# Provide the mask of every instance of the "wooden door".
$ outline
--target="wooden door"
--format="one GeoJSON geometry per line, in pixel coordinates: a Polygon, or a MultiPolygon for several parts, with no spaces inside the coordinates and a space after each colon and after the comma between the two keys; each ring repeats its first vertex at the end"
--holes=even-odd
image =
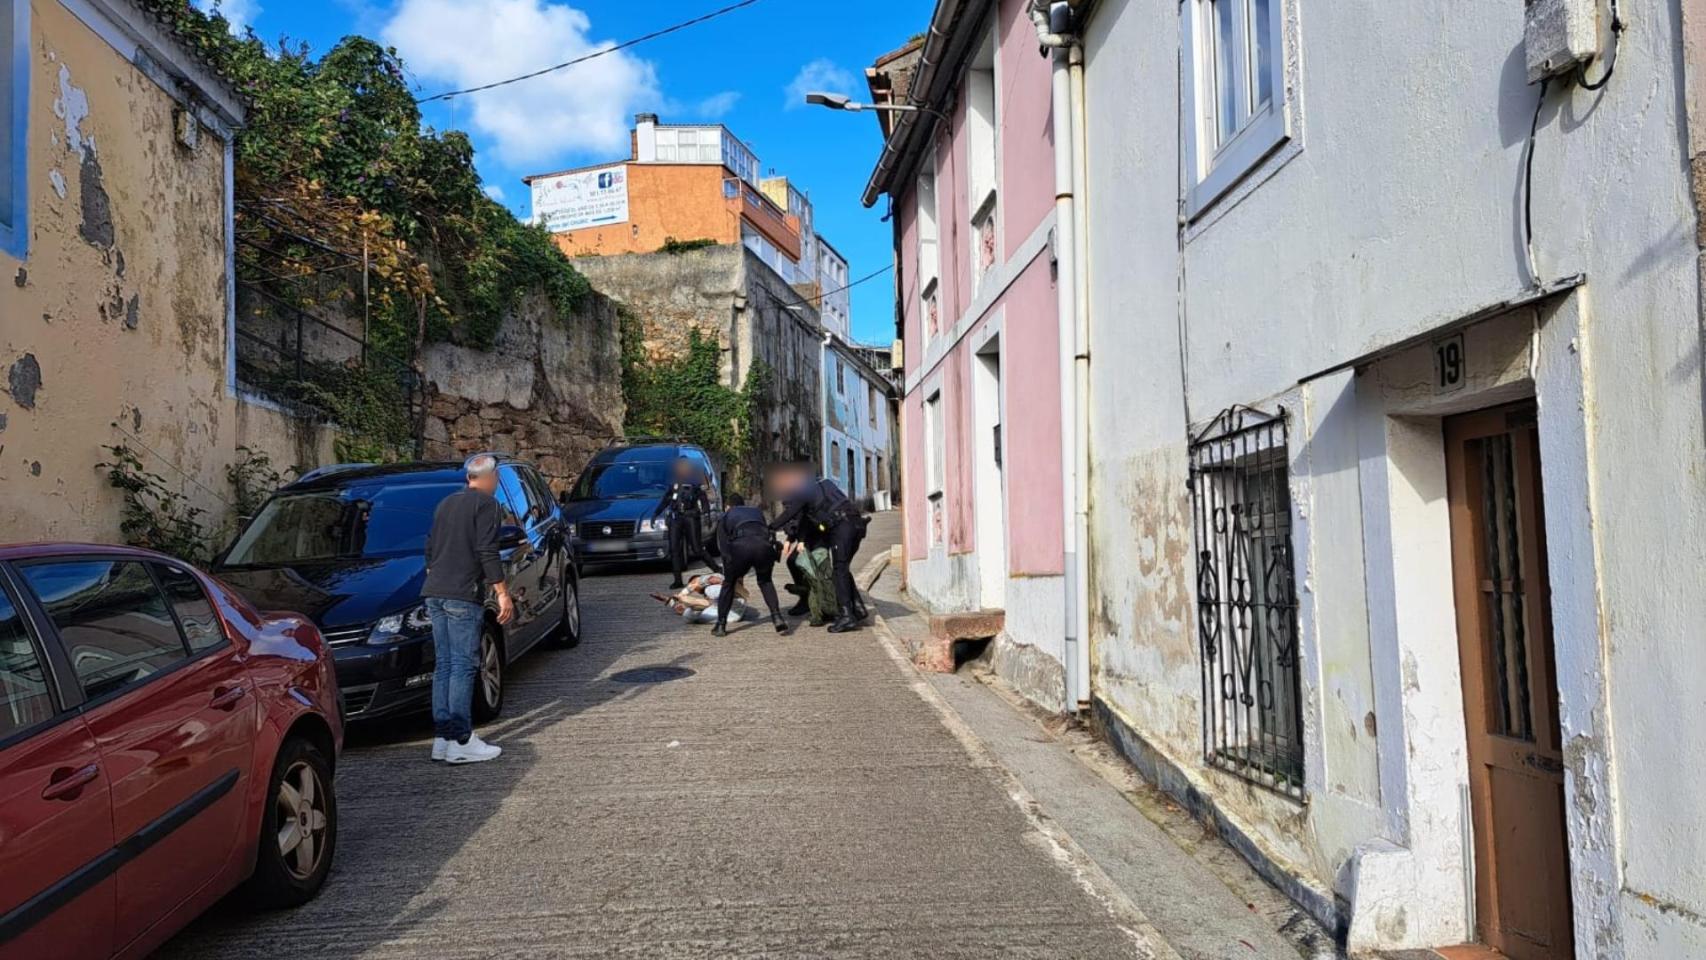
{"type": "Polygon", "coordinates": [[[1477,939],[1516,960],[1565,960],[1574,956],[1556,676],[1547,575],[1538,441],[1533,404],[1529,403],[1450,418],[1445,423],[1456,611],[1468,738],[1469,779],[1475,846],[1477,939]]]}

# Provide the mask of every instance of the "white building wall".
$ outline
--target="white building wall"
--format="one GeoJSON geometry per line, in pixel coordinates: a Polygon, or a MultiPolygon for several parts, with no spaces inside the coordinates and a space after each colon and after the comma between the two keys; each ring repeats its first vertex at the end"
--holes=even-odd
{"type": "Polygon", "coordinates": [[[888,478],[896,453],[887,396],[888,385],[878,378],[869,376],[841,341],[831,341],[823,347],[823,459],[825,475],[835,479],[852,498],[863,500],[868,498],[885,510],[895,495],[888,478]],[[848,471],[848,451],[853,453],[853,471],[848,471]]]}
{"type": "Polygon", "coordinates": [[[1706,424],[1702,415],[1700,303],[1682,109],[1677,5],[1622,5],[1627,24],[1613,80],[1598,94],[1556,81],[1540,115],[1533,174],[1535,258],[1543,279],[1586,278],[1557,297],[1470,328],[1471,386],[1446,399],[1432,393],[1430,353],[1406,350],[1326,377],[1315,375],[1521,296],[1529,286],[1522,237],[1522,167],[1539,89],[1525,82],[1521,3],[1381,4],[1284,2],[1293,139],[1181,233],[1179,35],[1178,6],[1102,0],[1086,29],[1092,402],[1092,644],[1097,702],[1211,803],[1250,852],[1294,878],[1293,893],[1330,913],[1342,901],[1354,946],[1434,946],[1468,934],[1462,811],[1462,710],[1449,582],[1438,425],[1441,415],[1530,394],[1538,399],[1578,958],[1706,957],[1706,830],[1684,798],[1706,795],[1706,681],[1698,656],[1706,610],[1706,424]],[[1204,767],[1187,450],[1189,431],[1234,403],[1289,410],[1309,803],[1299,805],[1204,767]]]}

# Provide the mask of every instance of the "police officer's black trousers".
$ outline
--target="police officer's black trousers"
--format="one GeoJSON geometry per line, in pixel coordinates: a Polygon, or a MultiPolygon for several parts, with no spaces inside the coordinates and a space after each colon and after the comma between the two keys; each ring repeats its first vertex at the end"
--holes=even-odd
{"type": "Polygon", "coordinates": [[[728,542],[723,560],[724,572],[723,588],[718,599],[718,623],[726,623],[735,597],[735,587],[748,571],[754,572],[759,589],[772,616],[778,615],[780,609],[777,594],[771,577],[777,553],[770,537],[744,537],[728,542]]]}
{"type": "Polygon", "coordinates": [[[851,613],[859,599],[852,568],[853,558],[863,540],[865,525],[857,519],[850,518],[839,521],[828,529],[826,538],[833,560],[833,581],[835,586],[837,601],[843,613],[851,613]]]}
{"type": "Polygon", "coordinates": [[[671,561],[675,579],[681,580],[688,561],[687,553],[690,549],[694,558],[702,560],[714,570],[719,570],[719,565],[708,557],[703,544],[700,515],[696,514],[671,512],[668,516],[668,529],[671,561]]]}

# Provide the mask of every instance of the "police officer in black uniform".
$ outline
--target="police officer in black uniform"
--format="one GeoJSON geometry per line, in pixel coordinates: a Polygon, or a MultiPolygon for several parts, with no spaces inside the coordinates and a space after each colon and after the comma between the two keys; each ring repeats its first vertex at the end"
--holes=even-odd
{"type": "Polygon", "coordinates": [[[830,548],[839,614],[829,628],[833,634],[857,630],[865,614],[853,577],[851,563],[864,537],[867,521],[835,481],[802,473],[793,479],[790,490],[784,491],[783,510],[770,525],[772,530],[792,530],[791,538],[806,544],[811,542],[806,533],[814,529],[818,539],[830,548]]]}
{"type": "Polygon", "coordinates": [[[724,580],[718,600],[717,621],[713,631],[714,636],[725,637],[727,620],[735,595],[735,588],[748,571],[752,571],[770,613],[771,620],[777,632],[786,635],[790,629],[780,610],[777,594],[772,581],[772,572],[779,553],[779,548],[762,512],[757,507],[747,506],[740,494],[730,494],[727,499],[728,506],[716,528],[717,543],[724,565],[724,580]]]}
{"type": "Polygon", "coordinates": [[[684,586],[683,573],[687,563],[687,553],[690,548],[695,557],[703,560],[713,571],[722,572],[718,563],[707,555],[703,542],[701,524],[703,514],[709,511],[710,503],[693,461],[683,457],[675,462],[675,480],[660,500],[652,516],[654,520],[661,515],[666,517],[674,579],[671,587],[678,590],[684,586]]]}

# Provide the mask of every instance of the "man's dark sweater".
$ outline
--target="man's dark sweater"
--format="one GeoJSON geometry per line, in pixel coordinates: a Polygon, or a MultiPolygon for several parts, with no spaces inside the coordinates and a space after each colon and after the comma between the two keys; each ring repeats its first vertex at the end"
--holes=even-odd
{"type": "Polygon", "coordinates": [[[424,597],[483,602],[485,585],[500,582],[505,578],[498,547],[499,506],[493,497],[470,487],[449,496],[437,506],[426,546],[427,575],[420,594],[424,597]]]}

